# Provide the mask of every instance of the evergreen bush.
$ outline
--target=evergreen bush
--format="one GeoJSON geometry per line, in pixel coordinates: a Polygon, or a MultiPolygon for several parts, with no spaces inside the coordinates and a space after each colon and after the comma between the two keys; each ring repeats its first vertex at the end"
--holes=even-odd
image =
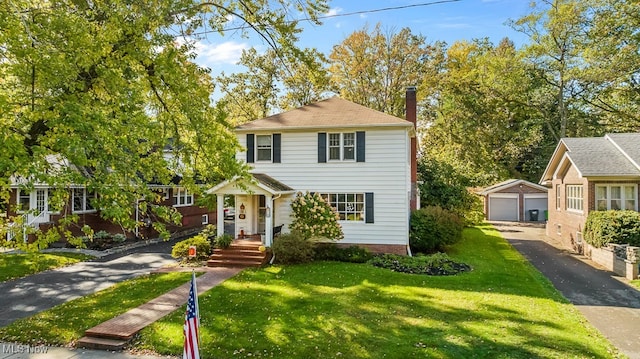
{"type": "Polygon", "coordinates": [[[282,234],[275,238],[273,242],[272,249],[276,263],[287,264],[311,262],[313,260],[314,250],[314,243],[305,238],[299,231],[293,231],[286,234],[282,234]]]}
{"type": "Polygon", "coordinates": [[[447,246],[455,243],[461,239],[464,226],[463,222],[457,214],[437,206],[423,208],[412,212],[410,220],[410,230],[409,237],[411,249],[414,253],[431,253],[442,250],[447,246]]]}
{"type": "Polygon", "coordinates": [[[314,253],[314,260],[326,260],[356,263],[365,263],[373,257],[372,253],[368,250],[359,246],[339,247],[332,243],[319,243],[315,246],[314,253]]]}
{"type": "Polygon", "coordinates": [[[609,243],[620,244],[628,244],[632,246],[640,246],[640,213],[628,210],[611,210],[607,211],[591,211],[588,216],[585,224],[583,236],[585,241],[595,247],[601,247],[605,246],[609,243]]]}

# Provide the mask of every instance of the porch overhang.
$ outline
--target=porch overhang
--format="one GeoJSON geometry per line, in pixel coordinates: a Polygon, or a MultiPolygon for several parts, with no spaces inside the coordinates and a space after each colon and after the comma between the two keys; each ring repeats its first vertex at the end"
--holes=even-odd
{"type": "Polygon", "coordinates": [[[247,180],[241,177],[235,177],[229,180],[224,181],[210,189],[206,191],[209,194],[231,194],[235,195],[240,194],[259,194],[275,196],[278,195],[292,194],[296,192],[294,189],[279,181],[265,174],[259,173],[251,173],[251,179],[247,180]]]}

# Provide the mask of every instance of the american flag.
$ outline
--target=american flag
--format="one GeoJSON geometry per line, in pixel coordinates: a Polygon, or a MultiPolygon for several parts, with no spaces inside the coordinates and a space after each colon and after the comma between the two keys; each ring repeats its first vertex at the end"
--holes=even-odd
{"type": "Polygon", "coordinates": [[[199,313],[197,293],[195,272],[192,273],[191,285],[187,304],[184,327],[184,336],[183,359],[199,359],[199,335],[198,331],[199,325],[199,313]]]}

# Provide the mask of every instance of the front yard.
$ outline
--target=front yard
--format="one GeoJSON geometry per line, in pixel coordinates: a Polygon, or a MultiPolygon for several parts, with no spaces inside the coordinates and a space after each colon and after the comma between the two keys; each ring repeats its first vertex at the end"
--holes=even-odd
{"type": "MultiPolygon", "coordinates": [[[[465,239],[452,249],[451,256],[474,267],[473,272],[451,277],[434,277],[396,273],[364,264],[325,262],[294,266],[278,266],[246,271],[200,296],[201,329],[201,357],[206,358],[256,357],[298,358],[322,358],[333,357],[356,358],[474,358],[614,358],[616,351],[531,265],[489,226],[465,230],[465,239]]],[[[183,349],[182,331],[184,307],[144,330],[134,344],[136,350],[153,350],[159,353],[178,355],[183,349]]]]}
{"type": "Polygon", "coordinates": [[[91,256],[78,253],[28,253],[14,254],[0,253],[0,281],[5,281],[26,276],[43,271],[81,262],[92,258],[91,256]]]}
{"type": "MultiPolygon", "coordinates": [[[[273,357],[278,358],[524,358],[617,358],[617,352],[551,284],[489,226],[466,229],[463,241],[452,248],[450,256],[472,266],[474,270],[457,276],[437,277],[397,273],[365,264],[318,262],[305,265],[277,266],[245,271],[200,296],[201,328],[201,358],[273,357]]],[[[149,300],[187,281],[190,273],[173,273],[143,277],[125,282],[90,296],[77,299],[0,329],[0,340],[36,344],[73,345],[85,330],[149,300]]],[[[184,306],[142,331],[133,341],[131,350],[177,355],[182,353],[184,306]]]]}

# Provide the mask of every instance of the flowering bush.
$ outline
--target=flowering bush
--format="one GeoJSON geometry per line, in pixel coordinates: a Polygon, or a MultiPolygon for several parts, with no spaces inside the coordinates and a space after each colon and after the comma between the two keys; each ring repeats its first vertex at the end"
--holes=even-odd
{"type": "Polygon", "coordinates": [[[295,200],[291,203],[293,220],[289,227],[293,231],[297,231],[306,239],[320,239],[339,240],[344,237],[341,225],[338,222],[339,217],[332,207],[327,203],[316,193],[312,194],[308,192],[304,194],[297,192],[295,200]]]}

